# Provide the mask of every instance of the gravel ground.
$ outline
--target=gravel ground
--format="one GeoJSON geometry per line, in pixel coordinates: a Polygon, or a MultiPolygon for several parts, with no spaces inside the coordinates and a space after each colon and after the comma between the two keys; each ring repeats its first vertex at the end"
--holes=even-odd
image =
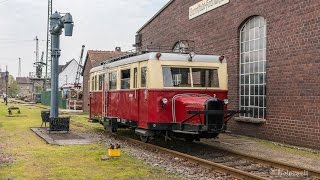
{"type": "Polygon", "coordinates": [[[157,152],[152,152],[143,148],[134,146],[124,141],[115,139],[114,137],[105,133],[99,133],[95,135],[101,139],[100,143],[104,143],[108,146],[111,144],[120,144],[123,151],[132,156],[147,163],[148,164],[154,167],[157,167],[164,170],[170,174],[180,177],[182,179],[199,180],[213,180],[211,179],[220,180],[227,180],[236,179],[228,175],[216,172],[187,161],[170,155],[157,152]]]}

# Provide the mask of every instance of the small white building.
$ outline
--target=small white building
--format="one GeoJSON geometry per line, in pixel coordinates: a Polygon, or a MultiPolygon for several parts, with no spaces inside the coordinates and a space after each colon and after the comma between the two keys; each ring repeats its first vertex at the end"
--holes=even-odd
{"type": "MultiPolygon", "coordinates": [[[[69,86],[73,86],[75,82],[76,77],[79,64],[78,63],[75,59],[72,59],[72,60],[68,62],[64,65],[59,65],[59,88],[69,86]]],[[[80,76],[80,81],[78,82],[82,83],[82,76],[80,76]]]]}

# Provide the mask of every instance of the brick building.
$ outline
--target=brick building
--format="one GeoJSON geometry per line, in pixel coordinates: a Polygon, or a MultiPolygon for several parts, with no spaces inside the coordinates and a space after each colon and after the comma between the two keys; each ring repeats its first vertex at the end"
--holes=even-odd
{"type": "Polygon", "coordinates": [[[89,83],[90,71],[93,67],[97,67],[98,66],[104,61],[108,59],[118,55],[122,53],[120,48],[116,48],[116,50],[114,51],[102,51],[88,50],[85,61],[83,70],[81,75],[83,76],[83,111],[85,112],[89,112],[89,83]]]}
{"type": "Polygon", "coordinates": [[[17,94],[21,97],[32,97],[33,89],[34,91],[33,83],[30,78],[26,77],[16,77],[16,81],[19,87],[19,94],[17,94]]]}
{"type": "Polygon", "coordinates": [[[320,77],[320,15],[320,0],[285,0],[281,1],[273,0],[170,0],[160,11],[138,30],[135,47],[143,47],[149,45],[175,46],[179,40],[194,40],[196,54],[211,54],[224,55],[228,62],[229,90],[229,109],[252,109],[252,114],[242,114],[230,123],[228,129],[235,133],[296,145],[320,149],[320,77]]]}

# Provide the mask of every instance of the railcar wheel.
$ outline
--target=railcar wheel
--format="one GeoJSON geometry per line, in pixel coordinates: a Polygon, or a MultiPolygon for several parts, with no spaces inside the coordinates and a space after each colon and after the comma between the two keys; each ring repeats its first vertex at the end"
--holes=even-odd
{"type": "Polygon", "coordinates": [[[148,143],[150,141],[150,137],[148,136],[144,136],[140,135],[140,140],[145,143],[148,143]]]}

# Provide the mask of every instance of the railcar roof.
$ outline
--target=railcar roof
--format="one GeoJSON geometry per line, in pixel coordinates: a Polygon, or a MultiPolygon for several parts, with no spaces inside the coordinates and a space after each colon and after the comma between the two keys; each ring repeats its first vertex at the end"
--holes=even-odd
{"type": "MultiPolygon", "coordinates": [[[[100,71],[107,68],[111,68],[115,67],[134,63],[144,61],[150,60],[154,60],[158,61],[157,57],[155,56],[159,53],[157,52],[152,52],[148,53],[135,56],[108,63],[102,65],[94,68],[92,68],[90,72],[95,72],[100,71]]],[[[188,62],[190,58],[190,54],[167,53],[161,53],[161,57],[158,59],[161,61],[183,61],[188,62]]],[[[214,55],[200,55],[196,54],[192,59],[192,62],[202,62],[221,63],[219,59],[222,56],[214,55]]],[[[224,60],[223,63],[226,63],[226,60],[224,60]]]]}

